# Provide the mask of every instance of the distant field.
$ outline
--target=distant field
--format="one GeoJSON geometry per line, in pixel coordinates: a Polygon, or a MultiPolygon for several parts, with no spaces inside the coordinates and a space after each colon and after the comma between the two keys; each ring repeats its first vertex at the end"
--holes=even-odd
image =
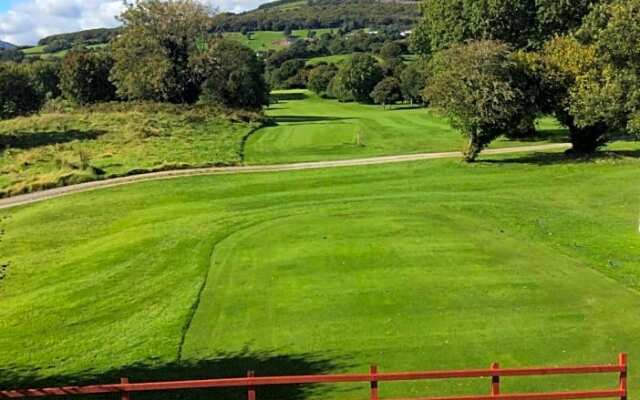
{"type": "Polygon", "coordinates": [[[340,54],[338,55],[334,55],[318,57],[311,58],[307,62],[308,65],[317,65],[321,63],[327,63],[340,64],[352,58],[352,54],[340,54]]]}
{"type": "MultiPolygon", "coordinates": [[[[251,38],[250,40],[245,36],[238,32],[227,33],[225,36],[231,38],[240,42],[257,51],[262,50],[271,50],[280,49],[287,46],[284,42],[286,38],[283,32],[279,31],[256,31],[251,34],[251,38]]],[[[292,35],[296,37],[303,38],[307,37],[310,31],[315,31],[317,35],[332,31],[332,29],[316,29],[314,30],[293,30],[292,35]]]]}
{"type": "MultiPolygon", "coordinates": [[[[70,50],[63,50],[58,52],[50,53],[45,53],[44,48],[46,46],[36,46],[30,48],[24,49],[23,52],[27,57],[33,57],[38,56],[43,58],[47,58],[64,57],[70,50]]],[[[107,46],[106,44],[98,44],[94,45],[90,45],[86,47],[93,49],[107,46]]]]}
{"type": "MultiPolygon", "coordinates": [[[[44,385],[87,381],[116,382],[121,375],[136,381],[245,375],[248,368],[260,375],[366,371],[373,361],[384,371],[456,368],[487,368],[490,361],[500,361],[504,367],[614,362],[618,351],[629,351],[631,361],[640,358],[640,294],[640,237],[638,233],[640,147],[625,143],[617,158],[584,163],[564,162],[557,153],[484,157],[476,166],[449,160],[300,172],[201,177],[147,183],[81,194],[0,212],[0,265],[9,265],[0,284],[0,387],[44,385]]],[[[382,398],[488,392],[486,379],[449,382],[381,383],[382,398]]],[[[348,385],[304,391],[297,387],[259,392],[259,399],[362,399],[368,397],[368,385],[348,385]]],[[[617,384],[616,377],[544,377],[544,389],[602,388],[617,384]]],[[[147,399],[246,399],[246,391],[230,395],[209,392],[136,398],[147,399]]],[[[504,390],[538,391],[542,381],[535,379],[504,378],[504,390]]],[[[640,369],[632,367],[629,382],[633,400],[640,389],[640,369]]]]}
{"type": "Polygon", "coordinates": [[[227,116],[214,109],[181,109],[171,106],[106,105],[88,110],[81,109],[64,113],[46,113],[36,116],[0,121],[0,195],[15,194],[75,183],[160,169],[221,164],[236,164],[241,162],[243,138],[259,125],[249,123],[231,122],[227,116]]]}
{"type": "MultiPolygon", "coordinates": [[[[461,150],[465,143],[463,137],[449,125],[447,121],[427,109],[408,106],[397,106],[392,110],[385,110],[380,106],[351,103],[340,103],[335,100],[325,100],[307,91],[277,91],[282,100],[268,108],[267,114],[275,119],[277,126],[263,128],[251,136],[246,145],[245,161],[253,164],[336,159],[394,154],[461,150]]],[[[566,141],[566,133],[552,119],[542,119],[539,123],[542,131],[539,140],[522,142],[500,139],[491,147],[504,147],[566,141]]]]}

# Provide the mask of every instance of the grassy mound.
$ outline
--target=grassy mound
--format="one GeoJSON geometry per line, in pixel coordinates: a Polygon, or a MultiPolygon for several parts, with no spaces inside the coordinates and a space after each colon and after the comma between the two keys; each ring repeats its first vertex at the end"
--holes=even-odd
{"type": "MultiPolygon", "coordinates": [[[[640,356],[640,321],[635,314],[640,305],[640,239],[638,229],[640,147],[626,144],[610,157],[588,162],[563,162],[560,154],[493,156],[474,166],[448,160],[329,170],[233,176],[199,177],[141,184],[92,192],[1,212],[0,264],[8,266],[1,282],[0,386],[89,380],[112,381],[123,375],[134,379],[242,375],[243,369],[254,368],[259,375],[312,372],[363,371],[374,361],[386,371],[395,370],[485,367],[494,359],[507,366],[611,362],[618,351],[628,351],[632,360],[640,356]]],[[[487,380],[462,382],[382,384],[383,396],[487,392],[487,380]]],[[[545,388],[569,389],[608,386],[616,379],[562,377],[545,381],[545,388]]],[[[363,385],[309,393],[292,393],[290,398],[359,398],[368,395],[363,385]]],[[[538,390],[539,380],[505,379],[505,390],[538,390]]],[[[637,368],[629,379],[632,391],[640,389],[637,368]]]]}
{"type": "Polygon", "coordinates": [[[231,165],[241,162],[243,141],[249,133],[261,125],[261,117],[248,113],[229,113],[215,108],[202,106],[188,107],[152,104],[109,104],[97,106],[50,113],[0,122],[0,196],[7,196],[75,183],[157,170],[218,165],[231,165]]]}

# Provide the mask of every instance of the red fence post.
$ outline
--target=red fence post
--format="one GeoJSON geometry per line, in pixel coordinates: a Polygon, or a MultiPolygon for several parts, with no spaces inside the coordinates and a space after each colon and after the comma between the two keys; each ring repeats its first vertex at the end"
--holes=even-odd
{"type": "Polygon", "coordinates": [[[379,397],[378,392],[378,384],[377,375],[378,369],[377,365],[373,364],[375,365],[371,365],[370,370],[371,378],[370,382],[371,394],[371,400],[378,400],[379,397]]]}
{"type": "MultiPolygon", "coordinates": [[[[496,396],[500,395],[500,376],[498,375],[492,375],[491,384],[491,396],[496,396]]],[[[498,370],[501,368],[500,367],[499,363],[495,363],[495,362],[490,365],[491,370],[498,370]]]]}
{"type": "MultiPolygon", "coordinates": [[[[255,386],[253,385],[249,385],[248,388],[248,400],[256,400],[256,395],[255,386]]],[[[248,371],[247,373],[247,377],[252,378],[255,376],[254,371],[248,371]]]]}
{"type": "Polygon", "coordinates": [[[619,398],[622,400],[627,400],[627,353],[619,353],[619,363],[621,370],[619,380],[619,389],[625,393],[619,398]]]}
{"type": "MultiPolygon", "coordinates": [[[[131,400],[131,397],[129,392],[125,391],[123,391],[121,395],[121,400],[131,400]]],[[[123,378],[120,378],[120,384],[127,384],[129,383],[129,379],[125,377],[121,377],[123,378]]]]}

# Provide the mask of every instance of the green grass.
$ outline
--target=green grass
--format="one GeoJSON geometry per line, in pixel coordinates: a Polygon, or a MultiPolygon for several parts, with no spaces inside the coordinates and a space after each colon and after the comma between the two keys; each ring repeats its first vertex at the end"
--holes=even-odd
{"type": "MultiPolygon", "coordinates": [[[[275,119],[278,125],[259,130],[248,140],[245,151],[246,161],[250,163],[279,163],[295,161],[310,161],[409,153],[447,151],[456,151],[464,148],[464,138],[449,125],[447,121],[429,109],[398,106],[391,110],[385,110],[381,106],[346,103],[323,99],[307,91],[278,91],[280,97],[289,100],[282,100],[270,107],[267,114],[275,119]]],[[[522,142],[500,139],[491,147],[503,147],[565,141],[565,132],[551,119],[540,120],[541,140],[522,142]]]]}
{"type": "Polygon", "coordinates": [[[161,169],[222,164],[228,165],[241,163],[243,141],[250,132],[258,127],[258,123],[232,122],[239,116],[227,115],[222,111],[211,108],[199,107],[181,109],[175,106],[114,104],[89,108],[82,108],[60,113],[50,113],[0,122],[0,149],[9,148],[0,153],[0,195],[11,195],[74,183],[161,169]]]}
{"type": "MultiPolygon", "coordinates": [[[[254,368],[258,374],[365,371],[371,362],[379,363],[383,371],[452,368],[481,368],[496,360],[507,366],[614,362],[617,351],[629,351],[632,364],[640,355],[640,293],[640,237],[638,232],[640,145],[616,144],[626,157],[583,163],[562,162],[561,154],[486,157],[488,161],[471,166],[452,160],[300,172],[206,177],[154,182],[75,195],[0,213],[4,235],[0,244],[0,265],[9,265],[0,284],[0,366],[0,386],[35,383],[95,380],[110,382],[124,375],[137,379],[234,375],[254,368]]],[[[487,380],[446,383],[381,384],[382,396],[393,396],[487,392],[487,380]]],[[[617,378],[563,377],[544,380],[544,388],[569,389],[615,385],[617,378]]],[[[288,393],[290,398],[362,398],[367,395],[366,384],[323,391],[288,393]]],[[[540,390],[540,380],[504,379],[505,390],[540,390]]],[[[632,368],[630,383],[634,400],[640,387],[640,370],[632,368]]]]}
{"type": "Polygon", "coordinates": [[[308,65],[317,65],[321,63],[327,63],[340,64],[352,58],[352,54],[338,54],[340,55],[335,55],[316,57],[309,59],[307,62],[308,65]]]}
{"type": "MultiPolygon", "coordinates": [[[[257,51],[263,50],[277,50],[286,47],[285,41],[286,37],[282,31],[255,31],[257,32],[252,32],[250,40],[245,36],[238,32],[225,33],[225,37],[235,40],[257,51]]],[[[306,38],[310,31],[315,31],[318,36],[324,33],[332,31],[332,29],[324,29],[306,30],[296,30],[292,31],[292,36],[302,38],[306,38]]]]}

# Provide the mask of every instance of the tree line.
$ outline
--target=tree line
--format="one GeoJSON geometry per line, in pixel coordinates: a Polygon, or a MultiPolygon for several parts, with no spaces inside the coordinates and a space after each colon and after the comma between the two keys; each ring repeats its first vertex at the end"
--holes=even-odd
{"type": "Polygon", "coordinates": [[[592,153],[618,135],[640,135],[640,32],[637,22],[640,18],[640,0],[573,0],[569,1],[543,0],[425,0],[422,5],[423,17],[412,36],[413,47],[428,60],[427,83],[423,93],[425,100],[444,111],[456,126],[469,137],[466,159],[472,162],[481,150],[501,134],[531,131],[536,115],[554,115],[568,130],[572,145],[571,154],[583,155],[592,153]]]}
{"type": "Polygon", "coordinates": [[[392,25],[404,29],[410,29],[418,19],[419,15],[418,3],[412,4],[388,2],[377,0],[308,0],[307,4],[297,7],[278,8],[280,4],[263,6],[256,10],[240,14],[222,13],[214,17],[214,29],[219,32],[264,31],[282,31],[288,29],[343,28],[349,31],[368,27],[375,28],[392,25]]]}
{"type": "Polygon", "coordinates": [[[46,101],[61,98],[81,104],[109,101],[147,101],[192,104],[200,101],[235,108],[258,109],[269,103],[269,88],[264,78],[264,64],[252,50],[238,43],[211,36],[211,10],[195,0],[140,0],[129,6],[120,17],[123,23],[119,36],[105,49],[73,49],[61,60],[41,60],[33,62],[0,64],[0,118],[9,118],[38,111],[46,101]]]}

